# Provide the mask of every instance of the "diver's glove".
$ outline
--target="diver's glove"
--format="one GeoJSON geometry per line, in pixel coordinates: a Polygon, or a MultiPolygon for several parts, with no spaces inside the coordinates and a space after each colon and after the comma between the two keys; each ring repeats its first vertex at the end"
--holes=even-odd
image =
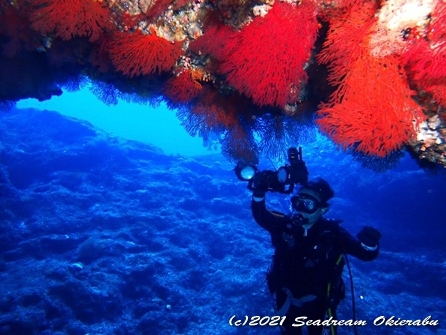
{"type": "Polygon", "coordinates": [[[253,193],[253,197],[260,198],[264,198],[267,191],[269,190],[267,181],[263,178],[262,179],[263,174],[256,174],[254,177],[252,187],[253,193]]]}
{"type": "Polygon", "coordinates": [[[253,188],[253,194],[252,192],[253,197],[258,198],[264,198],[266,193],[269,190],[266,188],[259,187],[257,188],[253,188]]]}
{"type": "Polygon", "coordinates": [[[264,198],[266,193],[266,191],[260,190],[254,190],[252,195],[254,196],[252,197],[259,198],[264,198]]]}
{"type": "Polygon", "coordinates": [[[381,237],[381,233],[376,229],[372,227],[368,226],[365,226],[357,235],[358,238],[361,243],[368,247],[372,248],[377,247],[381,237]]]}

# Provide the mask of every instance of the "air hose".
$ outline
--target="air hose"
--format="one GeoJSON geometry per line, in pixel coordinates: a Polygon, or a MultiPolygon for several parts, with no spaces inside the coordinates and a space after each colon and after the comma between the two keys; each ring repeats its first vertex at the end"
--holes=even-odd
{"type": "Polygon", "coordinates": [[[353,323],[354,334],[357,335],[358,335],[356,324],[356,306],[355,299],[354,286],[353,277],[351,272],[351,268],[346,254],[344,254],[344,257],[347,267],[350,280],[351,297],[352,301],[352,317],[354,322],[353,323]]]}

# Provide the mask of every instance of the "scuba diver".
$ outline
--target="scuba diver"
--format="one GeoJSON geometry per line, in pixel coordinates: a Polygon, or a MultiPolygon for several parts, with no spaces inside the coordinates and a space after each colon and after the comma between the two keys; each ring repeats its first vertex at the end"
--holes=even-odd
{"type": "MultiPolygon", "coordinates": [[[[334,197],[334,192],[326,180],[319,178],[308,182],[308,173],[300,149],[300,155],[295,148],[290,148],[288,153],[291,165],[287,165],[276,171],[257,171],[253,166],[249,178],[245,177],[241,166],[236,167],[236,173],[240,180],[249,180],[248,188],[253,191],[251,206],[253,216],[256,222],[271,235],[272,244],[275,250],[272,263],[267,272],[267,281],[269,292],[274,295],[277,315],[286,317],[281,329],[281,334],[302,334],[303,323],[312,320],[321,322],[327,319],[336,320],[336,308],[344,297],[345,289],[342,274],[346,259],[345,254],[349,254],[361,260],[370,261],[378,256],[381,233],[372,227],[365,227],[354,237],[339,225],[343,221],[326,219],[324,215],[329,209],[329,200],[334,197]],[[296,183],[302,184],[295,195],[291,196],[291,213],[287,215],[266,209],[265,196],[268,191],[293,194],[293,188],[296,183]],[[283,185],[289,185],[291,189],[285,190],[283,185]]],[[[336,334],[336,327],[332,323],[329,328],[317,325],[306,325],[310,335],[318,335],[323,333],[336,334]]]]}

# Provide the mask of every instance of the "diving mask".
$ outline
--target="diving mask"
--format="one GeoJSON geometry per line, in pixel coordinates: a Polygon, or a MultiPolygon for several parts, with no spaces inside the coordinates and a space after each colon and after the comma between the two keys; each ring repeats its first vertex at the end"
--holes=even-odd
{"type": "Polygon", "coordinates": [[[314,213],[319,209],[320,205],[320,201],[315,197],[311,195],[301,193],[291,198],[291,204],[294,210],[305,213],[309,214],[313,214],[314,213]]]}

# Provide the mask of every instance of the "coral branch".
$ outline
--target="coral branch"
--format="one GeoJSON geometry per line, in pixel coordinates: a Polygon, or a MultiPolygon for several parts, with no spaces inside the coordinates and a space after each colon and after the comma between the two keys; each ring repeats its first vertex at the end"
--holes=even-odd
{"type": "Polygon", "coordinates": [[[418,82],[429,82],[441,80],[446,80],[446,40],[436,42],[436,43],[429,42],[425,40],[420,40],[406,53],[407,63],[409,70],[412,75],[412,79],[418,82]]]}
{"type": "Polygon", "coordinates": [[[184,104],[189,102],[198,96],[202,89],[202,85],[194,78],[193,73],[189,70],[185,70],[176,76],[168,80],[165,85],[164,92],[166,96],[173,100],[176,103],[184,104]]]}
{"type": "Polygon", "coordinates": [[[215,58],[223,62],[229,55],[232,50],[228,47],[228,41],[235,39],[238,33],[231,28],[220,23],[220,25],[215,24],[211,26],[206,29],[205,34],[201,36],[197,39],[190,43],[189,50],[199,54],[203,53],[212,55],[215,58]]]}
{"type": "Polygon", "coordinates": [[[426,29],[427,35],[423,38],[415,38],[409,41],[403,58],[406,64],[411,80],[418,89],[430,92],[439,103],[446,106],[446,26],[446,3],[439,1],[436,6],[432,14],[431,21],[426,29]]]}
{"type": "Polygon", "coordinates": [[[376,9],[374,3],[367,3],[365,4],[359,4],[352,7],[348,11],[331,22],[326,41],[324,43],[322,51],[317,56],[317,61],[321,64],[327,64],[330,71],[328,78],[329,84],[336,85],[340,84],[342,80],[351,67],[352,63],[360,57],[362,51],[361,44],[364,37],[368,32],[375,21],[374,16],[376,9]]]}
{"type": "Polygon", "coordinates": [[[172,68],[182,52],[181,43],[174,43],[157,36],[153,29],[150,35],[144,34],[139,30],[132,33],[116,33],[109,45],[109,52],[111,60],[117,70],[130,77],[140,75],[159,74],[172,68]]]}
{"type": "Polygon", "coordinates": [[[68,40],[74,37],[88,37],[91,42],[98,40],[104,31],[109,29],[112,25],[109,16],[109,12],[104,2],[100,1],[88,0],[33,0],[33,11],[30,17],[34,29],[44,34],[53,33],[64,40],[68,40]]]}
{"type": "Polygon", "coordinates": [[[305,64],[309,59],[317,33],[318,26],[315,16],[315,8],[311,2],[307,2],[297,5],[276,2],[272,9],[263,17],[258,17],[232,39],[228,41],[227,56],[220,70],[226,77],[228,83],[242,93],[251,98],[258,106],[269,105],[283,107],[288,103],[293,103],[297,101],[299,91],[308,78],[304,70],[305,64]]]}
{"type": "Polygon", "coordinates": [[[224,99],[217,92],[208,90],[203,96],[203,97],[196,105],[192,107],[191,113],[202,119],[201,125],[207,127],[213,131],[219,130],[230,129],[238,125],[238,110],[234,107],[238,104],[234,104],[230,99],[224,99]]]}
{"type": "Polygon", "coordinates": [[[304,67],[309,58],[317,33],[318,26],[315,15],[315,8],[312,2],[306,2],[300,5],[276,2],[272,9],[263,17],[257,17],[239,32],[233,32],[228,27],[220,28],[212,27],[208,33],[214,38],[214,44],[208,44],[209,38],[203,37],[202,42],[198,42],[194,47],[210,54],[215,58],[221,61],[219,71],[225,75],[228,83],[242,93],[251,98],[259,106],[268,105],[284,107],[287,103],[292,103],[296,101],[300,89],[307,79],[304,67]]]}
{"type": "Polygon", "coordinates": [[[414,134],[414,121],[422,114],[420,108],[411,97],[415,93],[408,87],[405,75],[401,70],[398,58],[392,55],[378,60],[366,52],[352,64],[351,70],[347,74],[342,84],[334,94],[330,103],[321,105],[318,114],[323,117],[318,119],[317,123],[323,131],[329,134],[335,142],[346,148],[351,148],[368,155],[383,157],[401,148],[414,134]]]}

